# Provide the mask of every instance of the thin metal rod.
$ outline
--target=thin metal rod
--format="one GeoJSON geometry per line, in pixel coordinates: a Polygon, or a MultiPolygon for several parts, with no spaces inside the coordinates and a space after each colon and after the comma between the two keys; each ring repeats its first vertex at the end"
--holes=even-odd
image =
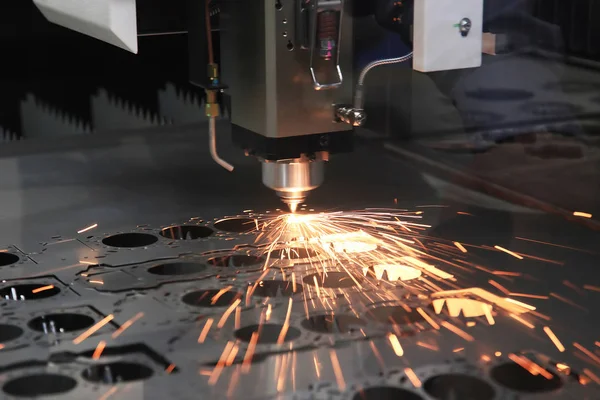
{"type": "Polygon", "coordinates": [[[234,171],[234,166],[230,164],[226,161],[219,157],[217,152],[216,135],[216,121],[215,117],[209,117],[209,143],[210,153],[214,161],[221,166],[230,172],[234,171]]]}
{"type": "Polygon", "coordinates": [[[413,56],[413,51],[401,57],[378,60],[372,62],[365,66],[361,72],[359,76],[356,88],[353,107],[357,109],[364,109],[364,82],[368,73],[373,69],[379,66],[384,65],[388,65],[401,63],[410,60],[413,56]]]}

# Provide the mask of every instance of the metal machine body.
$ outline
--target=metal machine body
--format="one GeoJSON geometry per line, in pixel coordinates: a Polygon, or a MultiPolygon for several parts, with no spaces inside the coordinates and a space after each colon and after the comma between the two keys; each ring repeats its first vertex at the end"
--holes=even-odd
{"type": "Polygon", "coordinates": [[[252,1],[230,0],[224,2],[221,11],[221,67],[222,77],[229,87],[227,91],[231,98],[231,119],[234,141],[249,154],[257,157],[263,164],[263,183],[277,192],[293,211],[303,201],[309,191],[319,186],[323,180],[325,155],[342,150],[336,144],[342,142],[347,149],[352,136],[352,126],[335,121],[333,104],[350,103],[353,95],[352,59],[352,34],[351,1],[345,0],[324,1],[268,0],[252,1]],[[330,140],[331,134],[339,136],[340,140],[330,140]]]}

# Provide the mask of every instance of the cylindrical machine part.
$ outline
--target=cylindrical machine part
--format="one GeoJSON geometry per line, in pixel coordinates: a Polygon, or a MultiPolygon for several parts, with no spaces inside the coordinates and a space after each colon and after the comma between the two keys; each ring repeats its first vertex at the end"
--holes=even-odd
{"type": "Polygon", "coordinates": [[[308,193],[321,185],[324,180],[324,160],[286,160],[276,162],[262,161],[262,177],[264,185],[274,190],[283,202],[287,204],[292,212],[296,210],[298,205],[304,202],[308,193]]]}

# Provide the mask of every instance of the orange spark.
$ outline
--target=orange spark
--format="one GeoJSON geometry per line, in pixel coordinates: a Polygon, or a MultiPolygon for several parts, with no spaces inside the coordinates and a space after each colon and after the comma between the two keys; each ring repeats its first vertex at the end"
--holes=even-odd
{"type": "Polygon", "coordinates": [[[522,293],[512,293],[512,292],[507,295],[518,297],[523,297],[537,299],[549,299],[549,297],[547,296],[542,295],[538,295],[522,293]]]}
{"type": "Polygon", "coordinates": [[[5,345],[4,344],[0,344],[0,350],[4,349],[5,347],[5,345]]]}
{"type": "Polygon", "coordinates": [[[498,250],[502,251],[518,259],[522,260],[523,258],[523,257],[516,253],[502,247],[497,245],[495,245],[494,248],[498,250]]]}
{"type": "Polygon", "coordinates": [[[283,344],[289,328],[289,322],[291,314],[292,304],[292,298],[290,297],[286,316],[285,320],[277,340],[277,344],[283,344]]]}
{"type": "Polygon", "coordinates": [[[503,271],[495,270],[497,271],[492,271],[492,274],[499,276],[505,276],[518,277],[523,275],[524,274],[517,272],[503,271]]]}
{"type": "Polygon", "coordinates": [[[597,384],[600,385],[600,378],[590,370],[586,368],[584,368],[583,371],[587,376],[597,384]]]}
{"type": "Polygon", "coordinates": [[[467,253],[467,249],[460,243],[458,242],[453,242],[453,243],[461,252],[466,253],[467,253]]]}
{"type": "Polygon", "coordinates": [[[474,341],[474,340],[473,336],[472,336],[466,332],[455,326],[446,321],[442,321],[441,324],[444,327],[462,338],[467,341],[474,341]]]}
{"type": "Polygon", "coordinates": [[[232,286],[229,286],[219,290],[219,292],[213,296],[211,300],[211,304],[214,305],[223,294],[232,289],[232,286]]]}
{"type": "Polygon", "coordinates": [[[435,330],[439,330],[440,328],[440,326],[423,310],[419,307],[416,310],[435,330]]]}
{"type": "Polygon", "coordinates": [[[259,337],[258,332],[253,332],[242,364],[242,372],[247,374],[250,370],[251,364],[259,337]]]}
{"type": "Polygon", "coordinates": [[[484,362],[490,362],[491,360],[491,358],[490,357],[486,355],[482,355],[481,358],[484,362]]]}
{"type": "Polygon", "coordinates": [[[103,281],[99,280],[90,280],[87,282],[91,283],[103,285],[104,283],[103,281]]]}
{"type": "Polygon", "coordinates": [[[459,347],[461,348],[457,348],[452,351],[455,353],[460,352],[464,350],[464,347],[459,347]]]}
{"type": "Polygon", "coordinates": [[[592,214],[583,212],[576,211],[572,213],[574,216],[579,217],[588,218],[588,219],[593,217],[593,215],[592,214]]]}
{"type": "Polygon", "coordinates": [[[584,307],[563,296],[559,295],[555,293],[551,292],[550,295],[551,296],[565,303],[582,310],[583,311],[587,312],[588,310],[584,307]]]}
{"type": "Polygon", "coordinates": [[[320,373],[319,364],[316,356],[313,356],[313,360],[316,374],[317,378],[320,378],[320,373]]]}
{"type": "Polygon", "coordinates": [[[474,215],[467,212],[457,212],[457,214],[462,215],[472,216],[474,215]]]}
{"type": "Polygon", "coordinates": [[[499,357],[503,354],[499,351],[497,351],[493,354],[497,357],[499,357]]]}
{"type": "Polygon", "coordinates": [[[439,349],[438,347],[433,345],[429,344],[419,341],[415,344],[419,346],[434,351],[438,351],[439,349]]]}
{"type": "Polygon", "coordinates": [[[145,315],[144,314],[143,312],[139,312],[139,313],[134,316],[134,317],[127,321],[118,329],[112,334],[112,338],[115,339],[119,336],[134,323],[145,315]]]}
{"type": "Polygon", "coordinates": [[[340,390],[343,391],[345,390],[346,386],[342,372],[336,352],[332,349],[331,351],[330,349],[330,356],[332,364],[336,378],[337,383],[340,390]]]}
{"type": "Polygon", "coordinates": [[[230,366],[234,363],[235,359],[236,356],[239,350],[239,346],[238,345],[234,345],[233,349],[231,351],[228,356],[226,360],[226,366],[230,366]]]}
{"type": "Polygon", "coordinates": [[[96,223],[94,224],[89,226],[78,231],[76,232],[79,234],[86,232],[97,227],[99,225],[96,223]]]}
{"type": "Polygon", "coordinates": [[[205,341],[209,331],[214,321],[213,318],[208,318],[198,338],[198,343],[202,343],[205,341]]]}
{"type": "Polygon", "coordinates": [[[476,324],[476,322],[474,321],[469,321],[466,323],[467,327],[474,327],[476,324]]]}
{"type": "Polygon", "coordinates": [[[227,357],[231,351],[234,346],[234,342],[228,341],[223,351],[217,364],[213,370],[211,375],[208,381],[209,385],[213,386],[216,384],[224,367],[227,357]]]}
{"type": "Polygon", "coordinates": [[[171,374],[173,372],[176,367],[176,365],[174,364],[170,364],[165,370],[165,371],[167,374],[171,374]]]}
{"type": "Polygon", "coordinates": [[[388,335],[388,339],[391,344],[393,349],[395,353],[398,357],[402,357],[404,355],[404,351],[396,335],[391,333],[389,334],[388,335]]]}
{"type": "Polygon", "coordinates": [[[507,357],[529,372],[533,375],[541,375],[545,378],[549,380],[553,379],[553,375],[545,369],[532,361],[524,357],[518,356],[515,354],[509,354],[507,357]]]}
{"type": "Polygon", "coordinates": [[[241,302],[243,300],[239,299],[238,298],[235,302],[230,305],[230,306],[223,314],[217,325],[218,328],[222,328],[231,314],[235,309],[241,302]]]}
{"type": "Polygon", "coordinates": [[[558,338],[551,329],[550,327],[546,326],[543,329],[544,331],[548,336],[560,352],[564,352],[565,348],[558,338]]]}
{"type": "Polygon", "coordinates": [[[106,342],[102,340],[102,341],[99,342],[92,356],[93,361],[94,360],[98,360],[106,346],[106,342]]]}
{"type": "Polygon", "coordinates": [[[99,398],[98,400],[106,400],[116,393],[118,389],[118,387],[116,386],[114,386],[110,389],[99,398]]]}
{"type": "Polygon", "coordinates": [[[588,285],[584,285],[583,288],[587,290],[593,291],[600,292],[600,287],[596,286],[588,285]]]}
{"type": "Polygon", "coordinates": [[[589,350],[578,343],[576,342],[573,343],[574,347],[575,347],[581,351],[592,360],[596,363],[600,365],[600,358],[593,353],[589,350]]]}
{"type": "Polygon", "coordinates": [[[509,316],[521,323],[527,327],[531,329],[534,329],[535,327],[533,324],[518,316],[514,314],[509,314],[509,316]]]}
{"type": "Polygon", "coordinates": [[[32,293],[35,294],[39,293],[43,291],[50,290],[54,288],[54,285],[49,285],[41,287],[32,290],[32,293]]]}
{"type": "Polygon", "coordinates": [[[114,319],[114,316],[111,314],[106,317],[94,325],[84,332],[79,336],[73,340],[73,343],[77,345],[81,343],[104,326],[114,319]]]}
{"type": "Polygon", "coordinates": [[[418,378],[415,372],[410,368],[405,368],[404,371],[406,375],[411,382],[415,388],[420,388],[422,384],[420,380],[418,378]]]}
{"type": "Polygon", "coordinates": [[[492,280],[488,280],[488,283],[491,285],[495,287],[506,295],[510,295],[510,291],[503,286],[497,282],[492,280]]]}

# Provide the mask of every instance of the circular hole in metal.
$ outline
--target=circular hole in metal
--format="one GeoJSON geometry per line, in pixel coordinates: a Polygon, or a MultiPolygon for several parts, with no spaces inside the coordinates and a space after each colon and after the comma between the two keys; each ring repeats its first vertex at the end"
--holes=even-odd
{"type": "Polygon", "coordinates": [[[207,261],[207,263],[213,266],[218,267],[222,267],[239,268],[256,266],[264,263],[266,261],[261,257],[251,256],[239,254],[240,255],[230,255],[212,258],[207,261]]]}
{"type": "Polygon", "coordinates": [[[360,282],[362,279],[359,277],[354,277],[345,272],[339,272],[333,271],[326,274],[317,273],[306,276],[302,279],[304,283],[310,285],[315,286],[315,279],[319,287],[326,288],[348,288],[356,286],[356,281],[360,282]]]}
{"type": "Polygon", "coordinates": [[[137,233],[133,232],[131,233],[126,233],[118,234],[107,237],[102,240],[102,243],[106,245],[111,247],[122,248],[132,248],[143,247],[148,246],[157,242],[158,238],[154,235],[143,233],[137,233]]]}
{"type": "Polygon", "coordinates": [[[286,46],[288,50],[289,51],[293,51],[295,47],[293,43],[289,40],[288,41],[287,46],[286,46]]]}
{"type": "Polygon", "coordinates": [[[204,264],[191,262],[172,262],[174,263],[169,263],[157,265],[150,268],[146,271],[151,274],[163,276],[186,275],[194,274],[200,272],[206,268],[204,264]]]}
{"type": "Polygon", "coordinates": [[[150,368],[142,364],[131,362],[112,362],[114,363],[109,363],[94,365],[89,367],[82,372],[82,376],[85,380],[96,383],[113,384],[119,382],[127,382],[143,380],[150,378],[153,374],[153,370],[150,368]]]}
{"type": "Polygon", "coordinates": [[[325,314],[319,315],[312,316],[301,322],[302,327],[310,331],[318,333],[348,333],[358,326],[366,326],[366,322],[361,319],[351,315],[344,315],[325,314]]]}
{"type": "Polygon", "coordinates": [[[86,315],[71,313],[58,313],[54,314],[49,314],[37,317],[29,321],[28,326],[29,328],[39,332],[70,332],[83,330],[91,326],[95,323],[94,319],[86,315]]]}
{"type": "Polygon", "coordinates": [[[8,342],[14,340],[18,338],[23,334],[23,330],[17,326],[6,324],[0,324],[0,343],[8,342]]]}
{"type": "Polygon", "coordinates": [[[518,89],[496,88],[481,88],[479,89],[465,92],[467,97],[479,100],[486,101],[509,101],[526,100],[531,98],[535,95],[531,92],[527,91],[518,89]]]}
{"type": "MultiPolygon", "coordinates": [[[[265,280],[267,281],[262,281],[257,284],[252,293],[253,296],[264,297],[270,297],[285,296],[289,297],[303,292],[303,285],[297,283],[294,285],[291,281],[275,280],[265,280]]],[[[254,287],[254,284],[251,283],[250,286],[254,287]]]]}
{"type": "Polygon", "coordinates": [[[244,233],[256,230],[256,223],[254,219],[244,218],[230,218],[220,220],[214,223],[214,227],[219,230],[227,232],[238,233],[244,233]]]}
{"type": "Polygon", "coordinates": [[[398,305],[396,306],[381,306],[373,308],[366,312],[369,318],[378,322],[394,325],[408,325],[425,321],[424,317],[414,309],[398,305]]]}
{"type": "Polygon", "coordinates": [[[288,248],[275,249],[265,254],[270,254],[270,259],[287,259],[291,260],[311,258],[317,256],[316,250],[299,247],[286,247],[288,248]]]}
{"type": "Polygon", "coordinates": [[[234,291],[223,291],[215,289],[210,290],[201,290],[188,293],[182,297],[182,301],[188,305],[200,307],[222,307],[230,305],[242,297],[242,294],[234,291]]]}
{"type": "Polygon", "coordinates": [[[20,377],[10,380],[3,385],[3,391],[10,396],[33,398],[43,396],[57,395],[66,393],[74,389],[77,385],[77,380],[65,375],[40,373],[20,377]]]}
{"type": "Polygon", "coordinates": [[[166,238],[174,240],[191,240],[209,237],[215,232],[208,227],[195,225],[182,225],[178,226],[173,226],[165,228],[160,231],[160,235],[166,238]]]}
{"type": "Polygon", "coordinates": [[[352,400],[423,400],[422,397],[405,389],[387,386],[378,386],[362,389],[353,396],[352,400]]]}
{"type": "MultiPolygon", "coordinates": [[[[277,324],[263,324],[259,325],[252,325],[241,328],[234,332],[235,337],[240,340],[246,342],[250,342],[253,334],[258,332],[257,344],[273,344],[277,343],[284,327],[284,326],[277,324]]],[[[296,339],[301,336],[301,332],[294,327],[288,326],[287,331],[284,332],[283,342],[288,342],[296,339]]]]}
{"type": "Polygon", "coordinates": [[[552,379],[548,379],[540,374],[534,375],[522,367],[515,363],[507,363],[493,367],[490,373],[493,380],[505,387],[515,391],[527,393],[537,393],[554,391],[560,389],[563,384],[560,378],[551,372],[547,371],[552,375],[552,379]]]}
{"type": "Polygon", "coordinates": [[[38,300],[48,298],[56,295],[60,293],[60,289],[52,285],[38,284],[21,284],[7,287],[0,289],[0,298],[4,298],[6,300],[12,300],[16,301],[23,300],[38,300]]]}
{"type": "Polygon", "coordinates": [[[4,252],[0,252],[0,266],[5,266],[13,264],[19,261],[20,259],[17,255],[10,253],[4,252]]]}
{"type": "Polygon", "coordinates": [[[456,399],[465,400],[493,400],[495,397],[495,390],[489,383],[479,378],[463,374],[443,374],[431,378],[426,381],[423,386],[426,392],[435,399],[442,400],[452,400],[456,399]]]}

